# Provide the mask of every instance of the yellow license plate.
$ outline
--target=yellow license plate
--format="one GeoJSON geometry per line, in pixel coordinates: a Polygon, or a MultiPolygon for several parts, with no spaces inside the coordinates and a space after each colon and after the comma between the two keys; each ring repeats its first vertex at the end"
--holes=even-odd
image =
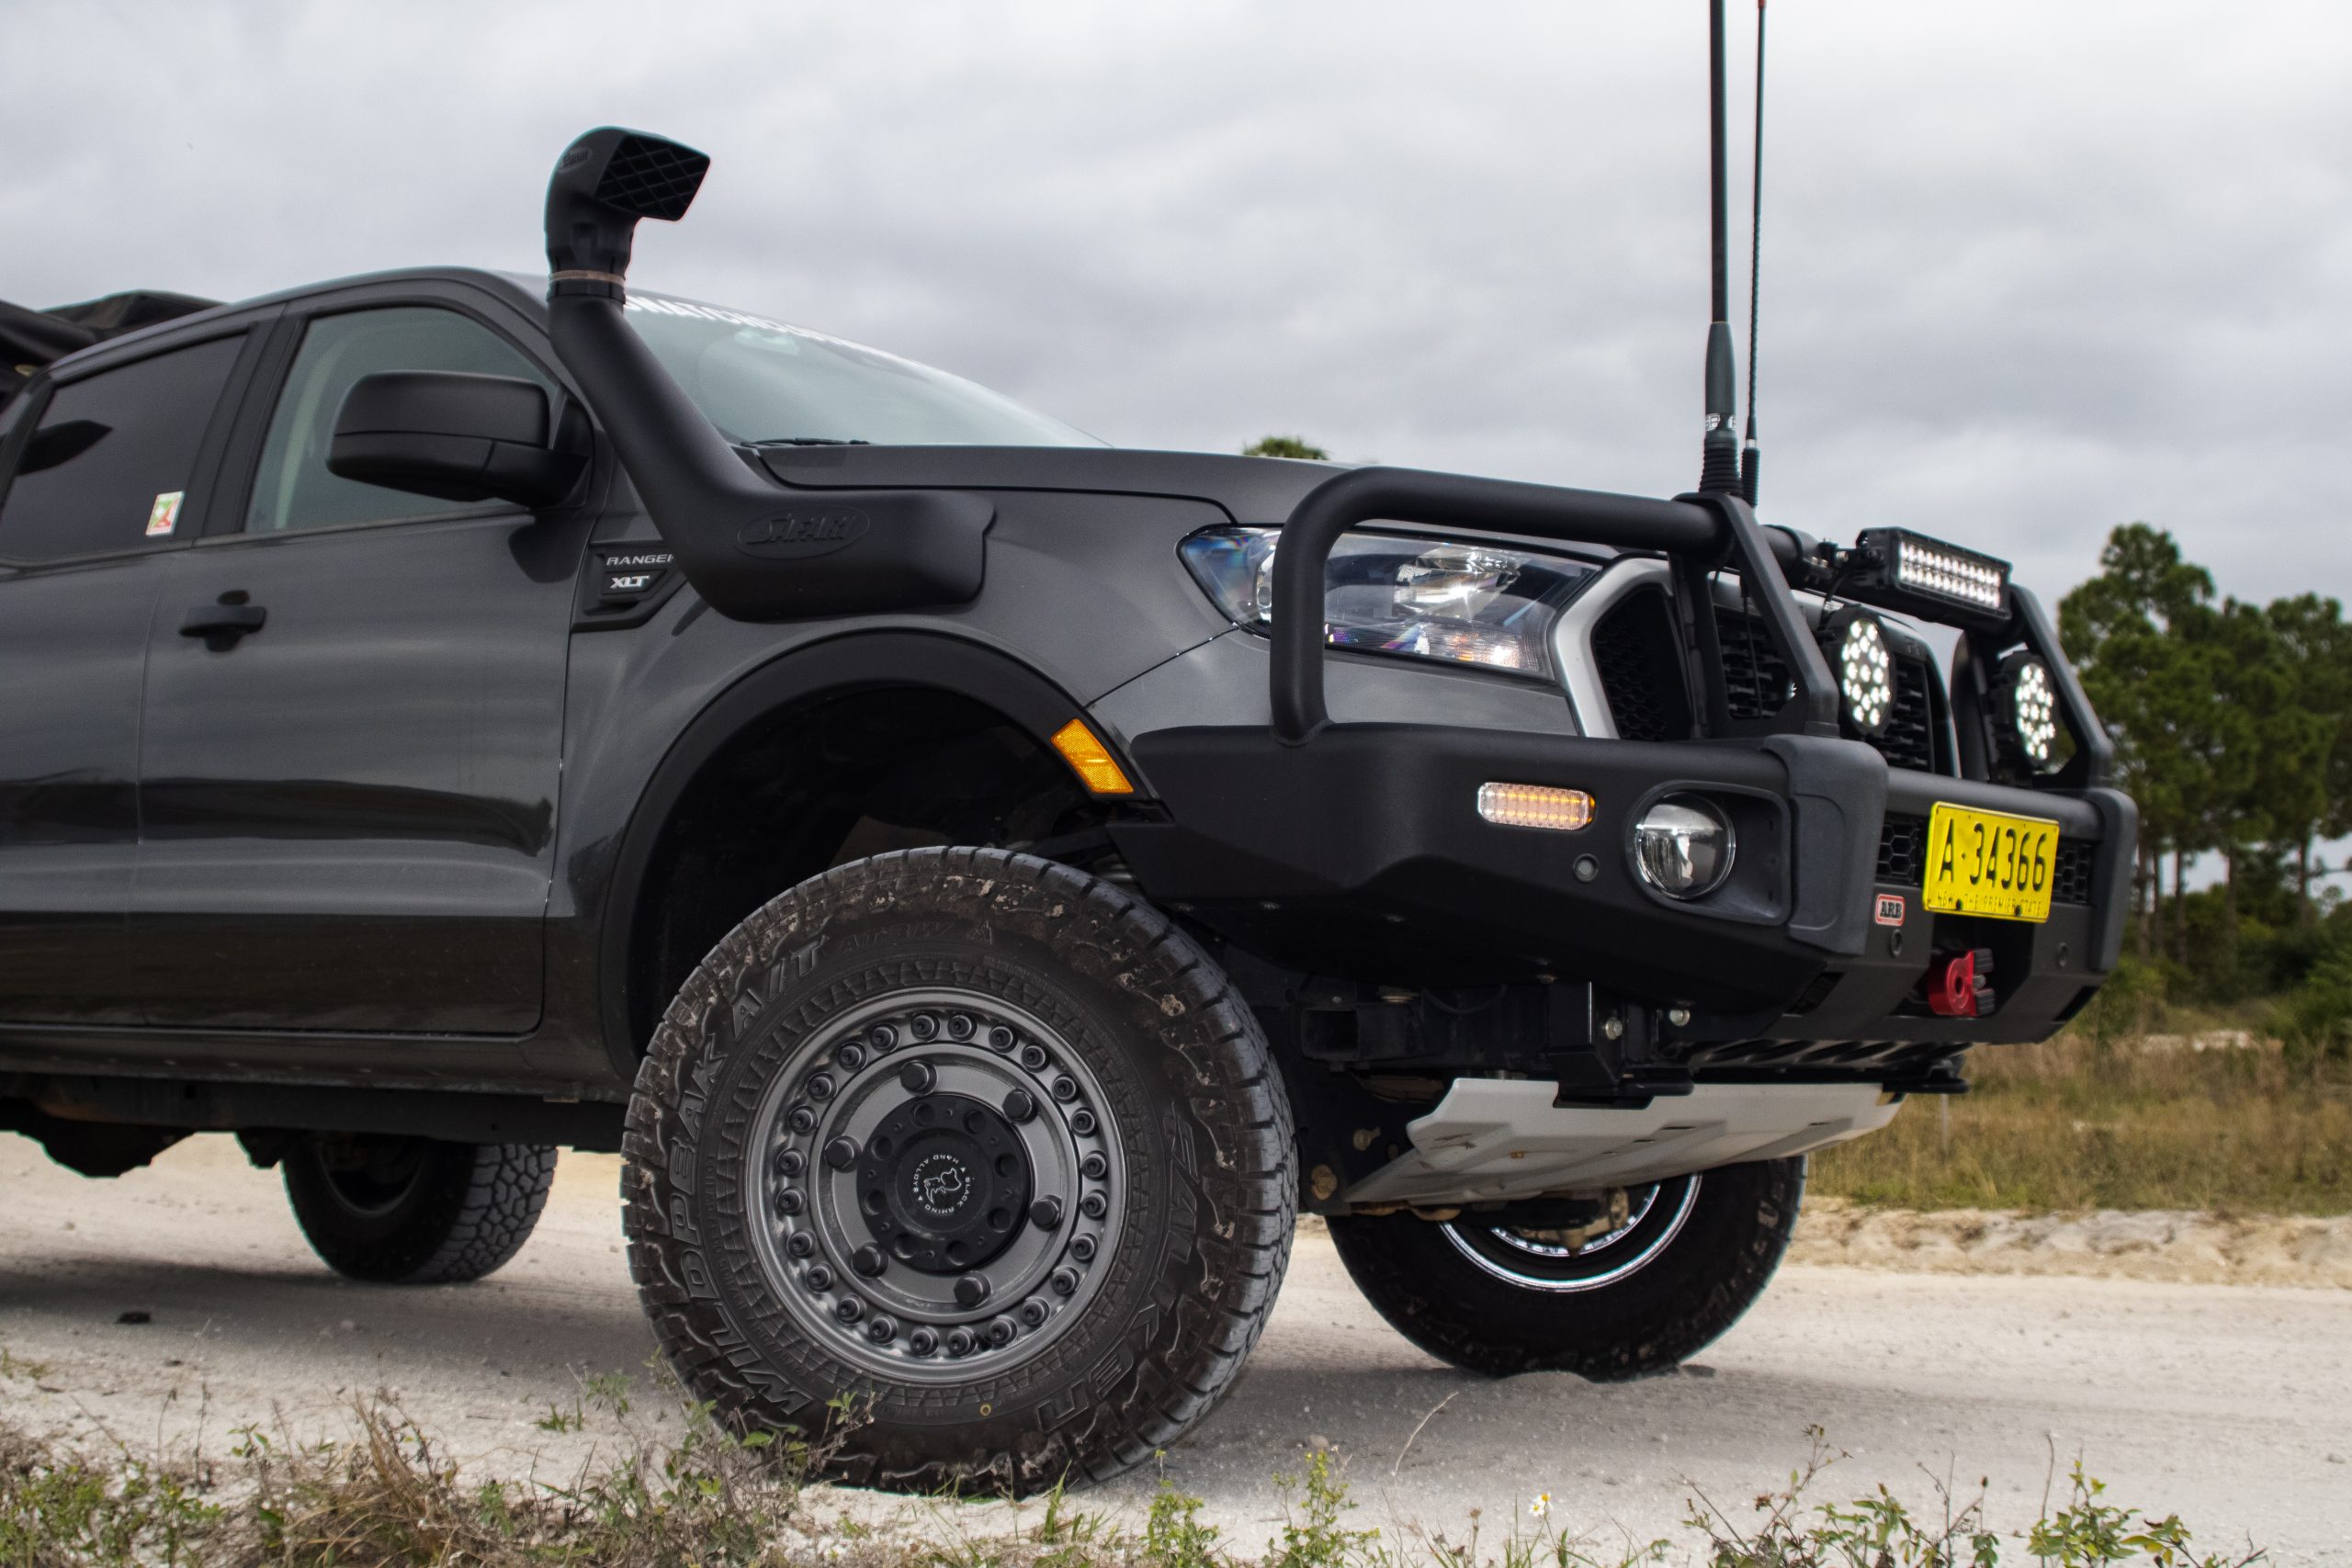
{"type": "Polygon", "coordinates": [[[1930,813],[1922,901],[1930,909],[2035,922],[2046,921],[2050,914],[2059,825],[2054,821],[1937,804],[1930,813]]]}

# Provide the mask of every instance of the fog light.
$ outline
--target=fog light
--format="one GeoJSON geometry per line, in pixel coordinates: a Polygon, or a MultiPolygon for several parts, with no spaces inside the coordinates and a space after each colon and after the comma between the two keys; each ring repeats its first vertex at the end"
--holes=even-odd
{"type": "Polygon", "coordinates": [[[2058,728],[2054,683],[2047,664],[2031,653],[2018,653],[2005,660],[1996,680],[1997,707],[2007,739],[2033,772],[2047,771],[2056,759],[2058,728]]]}
{"type": "Polygon", "coordinates": [[[1701,898],[1719,887],[1729,874],[1736,850],[1732,827],[1718,807],[1698,797],[1684,795],[1663,798],[1647,810],[1634,829],[1635,868],[1645,882],[1669,897],[1684,900],[1701,898]]]}
{"type": "Polygon", "coordinates": [[[1480,785],[1476,802],[1477,811],[1484,819],[1498,825],[1572,831],[1585,828],[1591,821],[1595,804],[1592,795],[1580,790],[1555,786],[1492,782],[1480,785]]]}

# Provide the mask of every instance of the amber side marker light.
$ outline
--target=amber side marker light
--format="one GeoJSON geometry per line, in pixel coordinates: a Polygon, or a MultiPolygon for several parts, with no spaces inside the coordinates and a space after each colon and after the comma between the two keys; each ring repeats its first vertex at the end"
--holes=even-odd
{"type": "Polygon", "coordinates": [[[1074,718],[1054,734],[1052,744],[1091,792],[1098,795],[1132,795],[1135,787],[1106,748],[1082,720],[1074,718]]]}
{"type": "Polygon", "coordinates": [[[1595,801],[1588,792],[1570,788],[1521,784],[1488,783],[1480,786],[1477,795],[1477,811],[1484,819],[1498,825],[1574,831],[1587,827],[1592,819],[1595,801]]]}

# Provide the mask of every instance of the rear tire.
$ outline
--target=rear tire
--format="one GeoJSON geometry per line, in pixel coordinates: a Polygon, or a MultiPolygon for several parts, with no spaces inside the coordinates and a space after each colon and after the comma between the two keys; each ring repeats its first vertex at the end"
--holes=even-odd
{"type": "Polygon", "coordinates": [[[631,1268],[662,1348],[688,1390],[741,1426],[807,1433],[831,1475],[853,1483],[922,1492],[977,1487],[1016,1495],[1136,1466],[1194,1426],[1231,1385],[1265,1323],[1284,1269],[1295,1219],[1289,1108],[1253,1017],[1213,961],[1163,917],[1115,886],[1054,863],[993,850],[925,849],[854,861],[790,890],[745,919],[687,980],[654,1037],[629,1111],[624,1192],[631,1268]]]}
{"type": "Polygon", "coordinates": [[[1522,1233],[1476,1224],[1473,1215],[1438,1224],[1407,1214],[1333,1217],[1329,1225],[1343,1262],[1366,1298],[1390,1325],[1422,1349],[1453,1365],[1495,1376],[1545,1370],[1572,1371],[1595,1381],[1618,1381],[1669,1371],[1728,1329],[1761,1294],[1787,1247],[1802,1197],[1805,1167],[1802,1156],[1731,1166],[1635,1190],[1631,1219],[1621,1231],[1570,1252],[1522,1233]]]}
{"type": "Polygon", "coordinates": [[[418,1137],[312,1134],[300,1138],[283,1156],[283,1175],[295,1218],[315,1251],[334,1270],[350,1279],[380,1283],[453,1283],[481,1279],[509,1261],[527,1240],[544,1206],[556,1167],[557,1150],[535,1145],[453,1144],[418,1137]]]}

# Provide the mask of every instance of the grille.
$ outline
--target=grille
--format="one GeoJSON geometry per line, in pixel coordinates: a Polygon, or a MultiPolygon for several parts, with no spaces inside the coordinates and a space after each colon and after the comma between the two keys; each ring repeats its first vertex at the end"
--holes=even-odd
{"type": "Polygon", "coordinates": [[[1916,659],[1897,659],[1894,703],[1883,732],[1873,743],[1893,767],[1923,772],[1935,772],[1934,726],[1930,675],[1926,662],[1916,659]]]}
{"type": "Polygon", "coordinates": [[[1595,624],[1590,640],[1596,667],[1619,736],[1629,740],[1657,741],[1687,737],[1689,722],[1674,658],[1671,626],[1662,594],[1636,592],[1595,624]]]}
{"type": "Polygon", "coordinates": [[[1758,719],[1775,714],[1793,696],[1793,680],[1787,665],[1773,649],[1760,622],[1753,615],[1717,606],[1716,620],[1729,711],[1734,719],[1758,719]]]}
{"type": "MultiPolygon", "coordinates": [[[[1883,824],[1876,874],[1877,882],[1913,887],[1923,886],[1928,819],[1914,814],[1890,812],[1883,824]]],[[[2093,841],[2062,837],[2056,851],[2052,897],[2055,904],[2087,905],[2093,901],[2093,873],[2097,846],[2093,841]]]]}

